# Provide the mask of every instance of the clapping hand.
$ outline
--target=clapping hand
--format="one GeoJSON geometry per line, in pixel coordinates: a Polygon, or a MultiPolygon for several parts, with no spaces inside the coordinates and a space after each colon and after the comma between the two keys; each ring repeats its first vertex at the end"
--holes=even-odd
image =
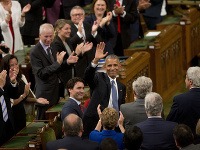
{"type": "Polygon", "coordinates": [[[49,101],[47,99],[43,98],[40,98],[36,99],[36,102],[42,104],[49,104],[49,101]]]}
{"type": "Polygon", "coordinates": [[[100,42],[100,44],[97,44],[96,50],[95,57],[93,61],[94,64],[98,64],[98,61],[103,58],[108,54],[108,52],[104,53],[105,43],[104,42],[100,42]]]}
{"type": "Polygon", "coordinates": [[[73,64],[77,62],[78,60],[78,58],[76,54],[74,57],[75,52],[73,51],[70,56],[69,56],[67,60],[67,64],[73,64]]]}
{"type": "Polygon", "coordinates": [[[57,62],[61,65],[63,61],[64,55],[65,57],[66,52],[62,51],[62,52],[56,54],[57,60],[57,62]]]}
{"type": "Polygon", "coordinates": [[[3,70],[0,74],[0,88],[3,88],[6,82],[7,71],[5,70],[3,70]]]}
{"type": "Polygon", "coordinates": [[[28,12],[30,11],[31,7],[30,3],[29,5],[28,3],[27,5],[23,7],[21,15],[23,15],[23,16],[28,12]]]}

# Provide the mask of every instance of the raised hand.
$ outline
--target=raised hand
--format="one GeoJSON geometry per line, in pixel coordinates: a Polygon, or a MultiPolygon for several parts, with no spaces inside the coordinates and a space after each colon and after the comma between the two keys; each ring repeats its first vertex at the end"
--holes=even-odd
{"type": "Polygon", "coordinates": [[[102,113],[100,107],[102,105],[99,104],[97,108],[97,112],[100,119],[102,113]]]}
{"type": "Polygon", "coordinates": [[[14,84],[15,83],[18,81],[16,80],[19,70],[20,69],[14,68],[9,70],[9,74],[10,82],[14,84]]]}
{"type": "Polygon", "coordinates": [[[146,9],[151,6],[150,0],[139,0],[139,3],[137,7],[138,10],[142,10],[146,9]]]}
{"type": "Polygon", "coordinates": [[[68,64],[73,64],[77,62],[78,60],[77,54],[75,57],[74,55],[75,53],[74,50],[68,58],[67,61],[68,64]]]}
{"type": "Polygon", "coordinates": [[[78,27],[78,32],[81,34],[83,34],[83,28],[82,30],[83,24],[83,20],[82,18],[79,22],[78,27]]]}
{"type": "Polygon", "coordinates": [[[105,43],[103,42],[99,42],[101,43],[97,44],[96,50],[95,57],[93,61],[94,64],[98,64],[98,61],[103,58],[108,54],[108,52],[104,53],[105,43]]]}
{"type": "Polygon", "coordinates": [[[75,48],[75,52],[78,56],[79,55],[82,53],[82,49],[84,45],[83,41],[82,43],[78,44],[77,45],[76,50],[75,48]]]}
{"type": "Polygon", "coordinates": [[[92,49],[93,45],[93,44],[94,43],[90,42],[91,43],[87,42],[83,45],[82,50],[82,55],[86,52],[92,49]]]}
{"type": "Polygon", "coordinates": [[[23,17],[25,14],[25,12],[26,14],[29,10],[30,12],[31,6],[32,5],[28,4],[27,5],[23,7],[22,12],[23,17]]]}
{"type": "Polygon", "coordinates": [[[94,34],[97,30],[99,26],[99,22],[98,21],[94,21],[92,28],[92,34],[94,34]]]}
{"type": "Polygon", "coordinates": [[[7,71],[5,70],[3,70],[0,74],[0,88],[4,89],[3,88],[6,82],[7,71]]]}
{"type": "Polygon", "coordinates": [[[56,54],[57,60],[58,63],[61,64],[62,64],[64,56],[65,56],[66,52],[62,51],[62,52],[56,54]]]}
{"type": "Polygon", "coordinates": [[[43,98],[40,98],[36,99],[36,102],[42,104],[49,104],[49,101],[47,99],[43,98]]]}

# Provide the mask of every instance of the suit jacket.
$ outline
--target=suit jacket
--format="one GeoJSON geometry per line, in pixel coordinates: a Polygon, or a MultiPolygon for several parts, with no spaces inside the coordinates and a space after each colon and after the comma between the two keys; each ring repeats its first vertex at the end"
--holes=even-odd
{"type": "Polygon", "coordinates": [[[63,148],[61,149],[74,150],[99,150],[99,146],[98,143],[90,141],[86,139],[82,139],[82,138],[77,136],[71,137],[70,137],[67,136],[62,139],[56,140],[57,141],[52,141],[47,143],[46,148],[48,150],[55,150],[59,149],[63,148]]]}
{"type": "Polygon", "coordinates": [[[39,41],[31,50],[30,55],[31,64],[34,76],[35,76],[35,83],[36,81],[35,88],[35,94],[37,98],[41,97],[46,98],[50,102],[49,106],[53,105],[57,103],[59,99],[59,86],[58,71],[60,67],[60,65],[57,61],[53,62],[52,62],[48,56],[39,41]]]}
{"type": "MultiPolygon", "coordinates": [[[[126,14],[124,18],[122,17],[120,17],[121,32],[121,36],[122,40],[123,49],[128,48],[131,42],[132,42],[131,39],[132,27],[131,29],[130,24],[134,23],[137,19],[138,21],[139,16],[137,11],[137,7],[136,3],[132,0],[123,0],[122,6],[126,6],[125,7],[126,14]]],[[[108,7],[110,11],[111,9],[111,12],[114,8],[114,4],[116,3],[116,0],[109,0],[107,1],[108,3],[108,7]]],[[[115,27],[115,31],[117,34],[117,17],[114,17],[113,15],[113,20],[115,27]]]]}
{"type": "Polygon", "coordinates": [[[185,147],[181,148],[181,150],[199,150],[200,148],[200,144],[194,145],[195,144],[191,144],[185,147]]]}
{"type": "Polygon", "coordinates": [[[172,106],[170,112],[167,117],[166,120],[167,120],[179,123],[180,124],[185,124],[189,126],[193,132],[194,135],[195,133],[196,127],[198,120],[200,117],[200,110],[199,112],[200,104],[200,88],[192,88],[187,92],[183,94],[178,95],[174,97],[172,106]]]}
{"type": "MultiPolygon", "coordinates": [[[[52,53],[55,60],[56,60],[56,55],[58,51],[59,53],[63,51],[67,52],[66,53],[64,57],[64,62],[66,62],[67,58],[68,60],[69,55],[66,49],[66,48],[63,43],[59,36],[56,36],[54,39],[53,43],[51,44],[52,48],[52,53]]],[[[65,86],[68,80],[72,78],[72,70],[74,67],[74,65],[72,65],[68,66],[67,68],[65,63],[63,63],[60,68],[59,70],[60,70],[58,74],[59,78],[62,82],[64,85],[65,86]]],[[[66,41],[71,50],[72,52],[73,50],[73,48],[71,43],[69,39],[67,40],[66,41]]]]}
{"type": "Polygon", "coordinates": [[[75,114],[81,118],[83,117],[83,114],[79,106],[73,99],[69,98],[68,100],[64,105],[61,112],[61,118],[63,121],[65,117],[71,113],[75,114]]]}
{"type": "Polygon", "coordinates": [[[173,130],[176,125],[176,123],[168,121],[163,120],[165,119],[159,118],[148,118],[146,121],[136,124],[141,130],[143,134],[143,142],[141,146],[141,150],[177,150],[177,149],[173,136],[173,130]]]}
{"type": "MultiPolygon", "coordinates": [[[[96,47],[97,43],[103,41],[100,35],[98,33],[95,38],[92,36],[91,32],[92,26],[88,23],[84,22],[83,25],[85,31],[86,41],[87,42],[91,42],[93,43],[93,47],[90,51],[85,53],[82,58],[81,56],[76,64],[75,68],[76,72],[76,76],[78,77],[82,77],[83,79],[83,75],[85,71],[85,70],[90,62],[91,62],[95,55],[96,47]]],[[[77,44],[79,44],[83,42],[83,39],[78,36],[77,33],[78,30],[76,26],[72,23],[71,26],[71,35],[70,33],[71,38],[70,40],[72,44],[74,49],[76,48],[77,44]]]]}
{"type": "MultiPolygon", "coordinates": [[[[91,66],[91,63],[87,68],[85,74],[85,78],[84,76],[85,82],[89,85],[91,93],[91,100],[88,106],[88,107],[84,113],[83,120],[84,126],[84,130],[86,134],[89,134],[95,127],[97,123],[99,118],[97,112],[97,108],[98,104],[100,104],[102,110],[108,106],[109,101],[110,97],[111,87],[110,80],[107,74],[102,72],[100,74],[99,72],[95,73],[96,69],[91,66]]],[[[126,88],[123,84],[118,81],[117,80],[118,92],[118,101],[119,109],[121,104],[125,103],[126,89],[126,88]]]]}
{"type": "Polygon", "coordinates": [[[120,109],[124,117],[124,122],[125,128],[129,126],[131,126],[137,123],[139,123],[146,120],[147,118],[147,117],[144,105],[144,99],[136,99],[134,102],[123,104],[120,106],[120,109]]]}
{"type": "Polygon", "coordinates": [[[78,5],[78,6],[82,6],[84,4],[83,0],[60,0],[62,1],[62,5],[65,7],[66,7],[73,6],[71,7],[78,5]]]}

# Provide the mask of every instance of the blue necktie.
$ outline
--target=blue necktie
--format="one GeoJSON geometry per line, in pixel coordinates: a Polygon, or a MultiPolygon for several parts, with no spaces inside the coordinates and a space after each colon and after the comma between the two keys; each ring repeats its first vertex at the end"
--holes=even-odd
{"type": "Polygon", "coordinates": [[[112,100],[113,108],[117,110],[118,111],[119,111],[118,104],[117,91],[115,84],[115,81],[113,80],[112,79],[111,84],[112,96],[112,100]]]}
{"type": "Polygon", "coordinates": [[[6,105],[5,101],[4,96],[1,96],[1,104],[2,108],[3,120],[6,122],[8,119],[8,114],[6,105]]]}

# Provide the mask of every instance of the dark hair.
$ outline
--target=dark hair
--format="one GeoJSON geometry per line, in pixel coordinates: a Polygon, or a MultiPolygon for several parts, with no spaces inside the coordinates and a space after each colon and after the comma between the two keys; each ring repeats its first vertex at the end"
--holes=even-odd
{"type": "Polygon", "coordinates": [[[174,133],[173,131],[174,138],[176,141],[178,145],[178,146],[183,147],[185,147],[193,143],[194,141],[194,137],[192,132],[190,128],[191,127],[186,126],[188,125],[182,124],[177,125],[174,129],[174,133]]]}
{"type": "Polygon", "coordinates": [[[143,139],[143,134],[139,127],[135,126],[132,126],[128,128],[125,131],[123,140],[124,142],[125,148],[129,150],[139,150],[140,147],[142,143],[143,139]]]}
{"type": "Polygon", "coordinates": [[[81,130],[82,132],[83,130],[83,126],[82,119],[78,116],[74,114],[68,114],[70,115],[66,116],[63,122],[65,135],[68,136],[78,136],[81,130]]]}
{"type": "MultiPolygon", "coordinates": [[[[91,10],[92,13],[96,13],[94,11],[94,7],[95,5],[98,0],[93,0],[91,10]]],[[[106,16],[106,13],[109,11],[108,4],[107,0],[102,0],[105,1],[106,5],[106,12],[105,10],[104,16],[106,16]]]]}
{"type": "MultiPolygon", "coordinates": [[[[16,59],[18,63],[18,59],[15,55],[9,54],[8,54],[2,58],[0,71],[5,70],[7,71],[7,74],[9,74],[10,66],[10,60],[15,59],[16,59]]],[[[21,79],[22,75],[20,70],[19,68],[19,72],[17,76],[17,81],[19,82],[21,79]]]]}
{"type": "MultiPolygon", "coordinates": [[[[71,78],[70,81],[69,79],[66,85],[67,91],[69,89],[73,89],[76,83],[78,82],[82,82],[84,85],[84,80],[82,78],[78,77],[73,77],[75,78],[71,78]]],[[[68,93],[69,95],[69,90],[68,93]]]]}
{"type": "Polygon", "coordinates": [[[116,141],[111,138],[106,138],[102,140],[100,144],[100,150],[118,150],[118,146],[116,142],[116,141]]]}

